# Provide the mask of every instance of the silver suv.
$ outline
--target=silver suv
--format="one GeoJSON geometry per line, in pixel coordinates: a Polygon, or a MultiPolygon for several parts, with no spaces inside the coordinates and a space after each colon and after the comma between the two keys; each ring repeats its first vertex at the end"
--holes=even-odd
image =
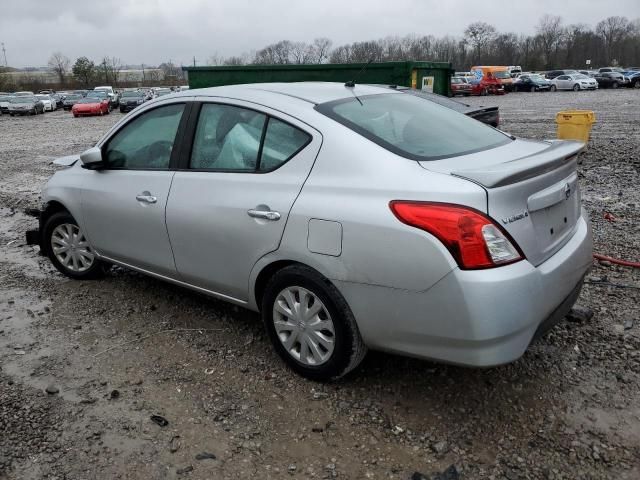
{"type": "Polygon", "coordinates": [[[183,92],[143,104],[115,125],[95,146],[79,156],[66,157],[57,162],[68,167],[53,175],[43,192],[44,201],[37,240],[58,270],[75,279],[101,277],[115,263],[260,312],[275,349],[295,371],[319,380],[339,377],[357,366],[368,348],[471,366],[490,366],[512,361],[521,356],[531,342],[564,316],[576,299],[593,258],[589,222],[581,206],[576,159],[584,144],[577,142],[520,140],[422,97],[380,87],[324,83],[238,85],[183,92]]]}

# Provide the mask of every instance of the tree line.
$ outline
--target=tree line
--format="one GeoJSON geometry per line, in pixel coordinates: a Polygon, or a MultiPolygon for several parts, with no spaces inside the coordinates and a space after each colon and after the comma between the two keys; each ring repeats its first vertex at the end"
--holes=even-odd
{"type": "MultiPolygon", "coordinates": [[[[565,25],[561,17],[546,14],[540,18],[532,35],[525,35],[512,32],[499,32],[494,26],[484,22],[474,22],[468,25],[461,36],[406,35],[349,43],[335,47],[329,38],[316,38],[311,43],[282,40],[252,52],[226,57],[215,54],[208,58],[206,65],[292,64],[353,63],[418,60],[427,60],[451,62],[456,70],[467,70],[473,65],[520,65],[526,70],[537,71],[558,68],[587,68],[587,59],[592,67],[605,66],[640,66],[640,19],[631,20],[622,16],[611,16],[597,23],[594,27],[584,24],[565,25]]],[[[123,62],[118,57],[106,56],[96,62],[84,56],[72,61],[59,51],[50,56],[48,67],[58,78],[60,87],[102,84],[120,86],[137,84],[140,80],[122,79],[123,62]]],[[[158,69],[149,69],[142,80],[146,84],[155,84],[172,78],[177,84],[183,81],[183,70],[170,62],[159,64],[158,69]]],[[[12,86],[0,70],[0,91],[12,86]]]]}
{"type": "Polygon", "coordinates": [[[566,67],[571,68],[586,67],[587,60],[591,60],[591,66],[640,66],[640,19],[631,20],[621,16],[611,16],[597,23],[595,27],[584,24],[565,25],[561,17],[546,14],[540,18],[532,35],[525,35],[512,32],[499,32],[494,26],[484,22],[474,22],[467,26],[462,36],[406,35],[344,44],[334,48],[330,39],[319,38],[310,43],[282,40],[255,51],[236,56],[224,57],[214,54],[206,62],[210,65],[283,64],[375,62],[417,60],[426,60],[451,62],[456,70],[467,70],[473,65],[521,65],[524,69],[535,71],[566,67]]]}

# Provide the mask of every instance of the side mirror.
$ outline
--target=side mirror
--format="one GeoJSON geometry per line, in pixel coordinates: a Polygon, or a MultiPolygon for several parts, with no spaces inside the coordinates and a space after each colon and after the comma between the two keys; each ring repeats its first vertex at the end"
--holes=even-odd
{"type": "Polygon", "coordinates": [[[83,168],[92,169],[98,169],[104,166],[101,149],[97,147],[92,147],[84,152],[80,155],[80,159],[83,164],[83,168]]]}

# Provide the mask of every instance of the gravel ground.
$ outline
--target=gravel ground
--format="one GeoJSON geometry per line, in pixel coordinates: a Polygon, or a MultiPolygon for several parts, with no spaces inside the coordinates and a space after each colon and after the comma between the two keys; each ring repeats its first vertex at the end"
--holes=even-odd
{"type": "MultiPolygon", "coordinates": [[[[35,222],[21,211],[38,203],[38,191],[54,170],[51,159],[90,147],[121,115],[74,119],[68,113],[56,112],[42,116],[0,119],[0,479],[175,478],[233,478],[558,479],[640,479],[640,272],[606,263],[595,263],[578,303],[585,309],[551,331],[514,364],[486,370],[464,369],[371,352],[357,373],[335,384],[316,384],[287,371],[273,352],[255,314],[122,269],[115,269],[104,281],[78,282],[65,279],[22,238],[35,222]],[[162,427],[150,419],[158,414],[169,423],[162,427]]],[[[469,103],[501,106],[502,128],[516,135],[539,138],[553,137],[555,111],[582,107],[596,111],[598,122],[580,170],[584,202],[593,221],[596,252],[637,261],[639,244],[640,91],[616,91],[520,94],[468,99],[469,103]]]]}

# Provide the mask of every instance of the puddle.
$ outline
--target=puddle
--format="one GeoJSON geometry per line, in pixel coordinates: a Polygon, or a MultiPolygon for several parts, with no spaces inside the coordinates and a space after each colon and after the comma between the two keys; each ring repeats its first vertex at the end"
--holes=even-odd
{"type": "MultiPolygon", "coordinates": [[[[52,374],[48,373],[50,360],[54,353],[53,349],[34,336],[34,332],[37,327],[37,323],[50,315],[50,301],[32,297],[19,290],[5,290],[0,292],[0,367],[2,372],[29,386],[42,391],[50,384],[54,384],[60,389],[59,396],[63,399],[78,403],[82,398],[76,394],[75,388],[67,388],[63,385],[52,374]]],[[[44,341],[53,341],[50,337],[44,341]]]]}

